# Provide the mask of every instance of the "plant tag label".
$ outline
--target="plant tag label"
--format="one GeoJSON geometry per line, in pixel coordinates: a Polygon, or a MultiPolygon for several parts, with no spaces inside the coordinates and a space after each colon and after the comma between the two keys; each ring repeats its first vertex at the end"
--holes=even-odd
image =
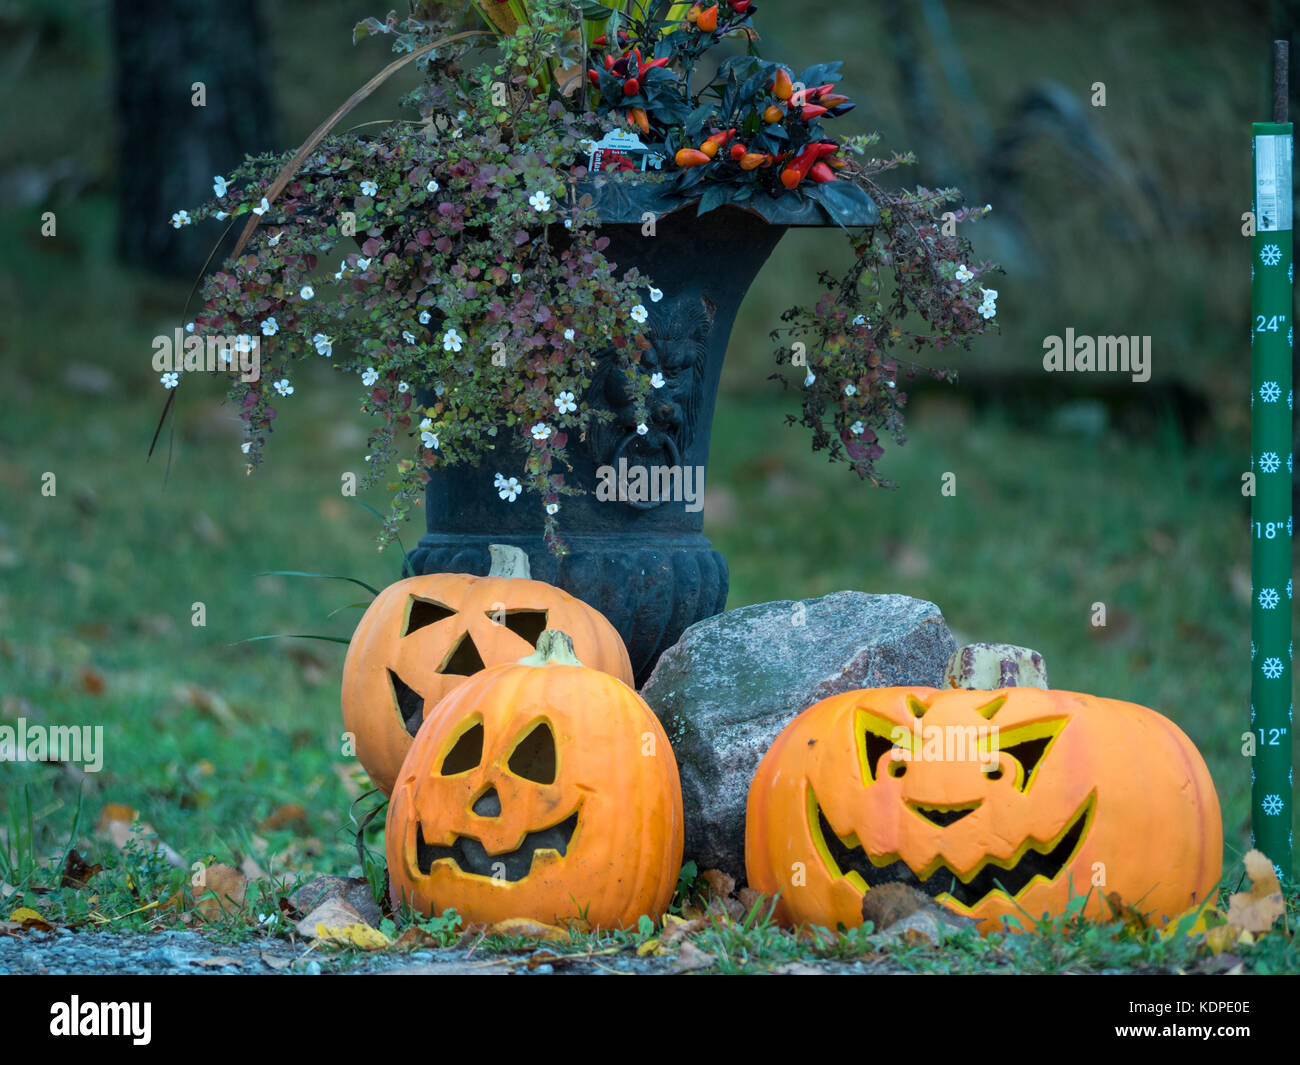
{"type": "Polygon", "coordinates": [[[649,167],[660,170],[664,156],[651,152],[635,133],[614,130],[607,132],[601,140],[591,145],[589,156],[589,171],[594,172],[644,171],[649,167]]]}
{"type": "Polygon", "coordinates": [[[1262,135],[1254,138],[1255,167],[1255,203],[1257,232],[1290,231],[1293,225],[1292,159],[1292,137],[1288,135],[1262,135]]]}

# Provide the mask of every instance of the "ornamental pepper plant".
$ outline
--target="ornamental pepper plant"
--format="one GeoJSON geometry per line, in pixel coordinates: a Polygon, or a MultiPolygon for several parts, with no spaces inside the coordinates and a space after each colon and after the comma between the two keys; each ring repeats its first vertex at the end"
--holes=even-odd
{"type": "MultiPolygon", "coordinates": [[[[618,361],[642,419],[657,381],[639,365],[649,344],[647,304],[662,298],[673,278],[652,278],[606,257],[608,242],[584,185],[588,148],[612,128],[631,130],[665,159],[661,172],[617,174],[619,181],[652,182],[696,211],[815,201],[837,222],[874,200],[880,225],[846,230],[855,258],[844,276],[822,275],[824,294],[815,306],[785,312],[776,361],[804,364],[801,422],[813,431],[813,445],[878,485],[879,431],[902,441],[906,351],[968,342],[994,318],[996,293],[979,282],[994,266],[973,261],[970,245],[938,216],[959,198],[956,189],[893,191],[876,179],[911,156],[871,156],[876,135],[829,136],[825,126],[854,107],[837,88],[838,62],[798,71],[758,55],[751,0],[705,5],[646,1],[613,8],[590,0],[478,0],[470,7],[437,0],[412,0],[407,15],[359,22],[353,37],[389,35],[400,58],[334,114],[296,153],[250,158],[231,175],[216,177],[210,202],[172,216],[175,227],[213,219],[241,229],[235,252],[202,282],[190,331],[230,341],[220,353],[245,425],[242,447],[250,472],[263,458],[280,406],[294,402],[296,364],[321,358],[357,379],[362,412],[370,421],[365,484],[387,483],[394,496],[382,536],[387,542],[420,500],[429,469],[460,464],[482,469],[503,498],[544,507],[547,543],[560,554],[563,500],[584,489],[566,480],[568,441],[611,414],[585,402],[598,354],[618,361]],[[420,85],[403,98],[408,118],[334,133],[339,118],[400,67],[421,72],[420,85]],[[235,377],[240,357],[256,341],[261,362],[257,381],[235,377]],[[702,73],[701,56],[725,42],[745,48],[702,73]],[[501,468],[510,436],[526,449],[522,468],[501,468]]],[[[184,377],[169,371],[162,385],[174,390],[184,377]]],[[[957,222],[984,213],[959,210],[957,222]]]]}

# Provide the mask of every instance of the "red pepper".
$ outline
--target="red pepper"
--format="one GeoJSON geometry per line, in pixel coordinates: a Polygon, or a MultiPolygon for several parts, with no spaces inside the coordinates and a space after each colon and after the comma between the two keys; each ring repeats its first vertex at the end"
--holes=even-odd
{"type": "Polygon", "coordinates": [[[607,46],[609,42],[607,34],[601,34],[592,41],[593,46],[607,46]]]}
{"type": "Polygon", "coordinates": [[[831,108],[850,100],[847,96],[840,94],[827,93],[818,97],[817,102],[822,105],[831,108]]]}
{"type": "Polygon", "coordinates": [[[730,0],[730,5],[737,14],[743,14],[752,6],[752,0],[730,0]]]}
{"type": "Polygon", "coordinates": [[[800,117],[804,122],[809,121],[827,113],[831,109],[818,105],[812,104],[808,104],[803,107],[800,117]]]}
{"type": "Polygon", "coordinates": [[[628,97],[637,95],[640,89],[640,84],[637,78],[633,77],[628,77],[623,85],[623,94],[628,97]]]}
{"type": "Polygon", "coordinates": [[[782,184],[788,189],[793,189],[806,177],[809,171],[821,158],[834,152],[838,146],[833,142],[824,141],[811,143],[805,146],[781,174],[782,184]]]}
{"type": "Polygon", "coordinates": [[[675,161],[678,167],[685,169],[706,163],[710,161],[710,157],[703,152],[692,148],[682,148],[675,154],[675,161]]]}
{"type": "Polygon", "coordinates": [[[837,180],[836,176],[824,160],[817,160],[809,170],[808,175],[812,180],[818,183],[824,183],[830,181],[837,180]]]}
{"type": "Polygon", "coordinates": [[[606,54],[604,58],[604,63],[606,70],[612,71],[615,64],[615,61],[612,55],[606,54]]]}
{"type": "Polygon", "coordinates": [[[642,76],[646,70],[653,68],[666,66],[670,61],[671,57],[662,57],[650,61],[642,65],[641,70],[642,76]]]}
{"type": "Polygon", "coordinates": [[[597,70],[589,67],[588,74],[589,79],[593,85],[599,85],[599,74],[597,70]]]}
{"type": "Polygon", "coordinates": [[[827,83],[822,85],[808,88],[806,91],[807,95],[813,99],[816,100],[834,88],[834,83],[827,83]]]}
{"type": "Polygon", "coordinates": [[[730,158],[734,161],[740,160],[746,153],[746,148],[744,144],[740,142],[736,142],[730,149],[730,158]]]}

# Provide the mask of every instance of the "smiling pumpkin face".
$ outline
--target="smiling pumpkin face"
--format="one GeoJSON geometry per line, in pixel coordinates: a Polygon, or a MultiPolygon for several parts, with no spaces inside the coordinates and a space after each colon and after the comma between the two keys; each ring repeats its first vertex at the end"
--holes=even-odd
{"type": "Polygon", "coordinates": [[[584,915],[593,928],[634,926],[640,914],[657,915],[668,905],[680,868],[683,840],[682,804],[676,762],[659,722],[630,687],[596,670],[553,662],[492,667],[461,685],[431,712],[402,766],[389,808],[386,834],[393,902],[407,901],[425,914],[454,909],[468,920],[493,922],[517,916],[552,923],[584,915]]]}
{"type": "Polygon", "coordinates": [[[486,667],[515,662],[533,650],[540,633],[549,626],[569,633],[583,662],[632,684],[633,676],[628,653],[616,630],[600,613],[564,591],[543,582],[512,576],[477,577],[463,574],[433,574],[404,579],[384,588],[365,612],[351,640],[343,669],[342,706],[345,729],[355,737],[356,754],[378,789],[389,795],[403,760],[425,717],[440,699],[486,667]]]}
{"type": "Polygon", "coordinates": [[[746,857],[750,886],[769,894],[782,893],[777,916],[794,923],[858,925],[864,892],[891,881],[906,882],[991,931],[1002,915],[1062,914],[1072,894],[1092,893],[1085,914],[1102,915],[1100,896],[1114,894],[1156,919],[1176,915],[1206,899],[1219,878],[1222,840],[1218,800],[1204,763],[1186,736],[1169,720],[1143,706],[1076,693],[1029,688],[977,691],[894,688],[849,692],[817,703],[791,722],[762,760],[748,797],[746,857]]]}

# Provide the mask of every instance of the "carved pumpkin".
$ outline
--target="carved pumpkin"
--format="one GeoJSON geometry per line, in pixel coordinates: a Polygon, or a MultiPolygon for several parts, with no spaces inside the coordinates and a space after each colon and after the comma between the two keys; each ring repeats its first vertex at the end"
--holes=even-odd
{"type": "Polygon", "coordinates": [[[1195,906],[1214,890],[1220,875],[1222,832],[1218,799],[1201,755],[1174,723],[1144,706],[1083,694],[1027,688],[975,691],[899,687],[849,692],[823,700],[803,712],[779,735],[759,766],[748,796],[746,858],[750,886],[766,894],[782,893],[777,918],[831,927],[859,925],[864,892],[889,881],[908,882],[951,909],[977,919],[983,932],[996,929],[1001,915],[1061,914],[1071,895],[1091,894],[1085,914],[1110,916],[1099,896],[1113,894],[1159,921],[1195,906]]]}
{"type": "Polygon", "coordinates": [[[604,673],[582,667],[564,633],[547,632],[539,639],[537,653],[517,664],[492,667],[467,680],[431,711],[405,759],[388,810],[386,840],[392,900],[433,915],[451,907],[468,920],[493,922],[520,916],[551,924],[583,916],[592,927],[629,927],[643,914],[657,917],[669,903],[681,868],[683,820],[679,775],[671,747],[655,715],[628,685],[604,673]]]}
{"type": "Polygon", "coordinates": [[[633,677],[629,656],[620,635],[601,613],[561,589],[528,578],[527,556],[517,548],[492,545],[493,565],[487,577],[458,574],[430,574],[401,580],[382,590],[363,615],[350,642],[343,670],[342,707],[345,729],[354,736],[357,756],[379,790],[389,795],[404,757],[425,716],[441,698],[488,666],[515,662],[532,651],[538,638],[548,626],[570,633],[581,660],[632,685],[633,677]]]}

